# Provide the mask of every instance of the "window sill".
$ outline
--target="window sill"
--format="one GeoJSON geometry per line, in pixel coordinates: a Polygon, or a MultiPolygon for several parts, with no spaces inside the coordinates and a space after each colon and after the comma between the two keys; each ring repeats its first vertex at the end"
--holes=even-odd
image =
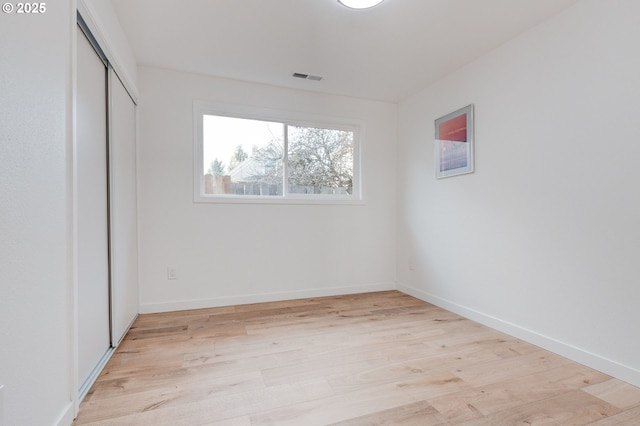
{"type": "Polygon", "coordinates": [[[262,196],[258,197],[244,196],[241,197],[235,196],[214,195],[216,196],[198,196],[194,197],[194,203],[199,204],[261,204],[284,205],[365,205],[364,200],[356,198],[347,198],[325,197],[320,196],[316,197],[311,197],[307,196],[303,197],[287,196],[289,197],[273,196],[274,197],[262,196]]]}

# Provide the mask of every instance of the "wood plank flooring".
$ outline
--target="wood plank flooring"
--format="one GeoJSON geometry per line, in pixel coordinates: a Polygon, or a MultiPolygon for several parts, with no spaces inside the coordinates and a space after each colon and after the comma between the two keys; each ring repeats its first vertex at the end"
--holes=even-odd
{"type": "Polygon", "coordinates": [[[146,315],[139,317],[81,405],[75,425],[182,425],[239,425],[422,425],[640,425],[640,389],[404,294],[392,291],[146,315]]]}

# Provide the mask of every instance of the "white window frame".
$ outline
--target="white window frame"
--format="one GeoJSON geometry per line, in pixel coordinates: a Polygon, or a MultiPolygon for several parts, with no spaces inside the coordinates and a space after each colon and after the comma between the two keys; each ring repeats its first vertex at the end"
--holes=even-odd
{"type": "MultiPolygon", "coordinates": [[[[308,114],[229,104],[216,103],[208,101],[194,100],[193,105],[193,148],[194,152],[193,159],[193,199],[195,203],[245,203],[268,204],[363,204],[361,159],[362,153],[361,140],[363,132],[363,124],[358,120],[344,119],[308,114]],[[311,194],[290,194],[287,182],[287,168],[285,164],[285,179],[283,183],[283,195],[277,196],[259,196],[228,194],[204,194],[203,138],[203,119],[204,115],[213,115],[225,117],[276,122],[289,126],[314,127],[350,131],[354,133],[353,160],[353,193],[349,195],[311,194]]],[[[285,134],[285,154],[288,149],[285,134]]],[[[287,163],[287,158],[283,158],[283,162],[287,163]]]]}

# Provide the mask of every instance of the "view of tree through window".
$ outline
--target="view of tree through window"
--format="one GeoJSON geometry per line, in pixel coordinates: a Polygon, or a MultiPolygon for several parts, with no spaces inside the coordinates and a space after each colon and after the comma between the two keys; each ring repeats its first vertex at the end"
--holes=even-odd
{"type": "Polygon", "coordinates": [[[288,126],[288,135],[289,151],[288,155],[289,175],[289,189],[290,193],[337,194],[353,194],[353,131],[347,131],[306,127],[288,126]]]}
{"type": "Polygon", "coordinates": [[[346,196],[353,195],[354,157],[354,131],[315,127],[308,127],[277,122],[209,115],[203,115],[203,148],[204,194],[226,194],[244,196],[281,196],[289,194],[329,195],[346,196]]]}

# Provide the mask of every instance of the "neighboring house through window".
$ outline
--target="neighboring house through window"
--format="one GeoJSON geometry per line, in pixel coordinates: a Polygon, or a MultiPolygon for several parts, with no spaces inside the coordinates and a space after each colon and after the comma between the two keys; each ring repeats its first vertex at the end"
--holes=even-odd
{"type": "Polygon", "coordinates": [[[318,203],[361,202],[359,124],[343,120],[329,119],[282,112],[215,105],[197,101],[194,103],[195,143],[194,173],[195,189],[194,198],[196,202],[313,202],[318,203]]]}

